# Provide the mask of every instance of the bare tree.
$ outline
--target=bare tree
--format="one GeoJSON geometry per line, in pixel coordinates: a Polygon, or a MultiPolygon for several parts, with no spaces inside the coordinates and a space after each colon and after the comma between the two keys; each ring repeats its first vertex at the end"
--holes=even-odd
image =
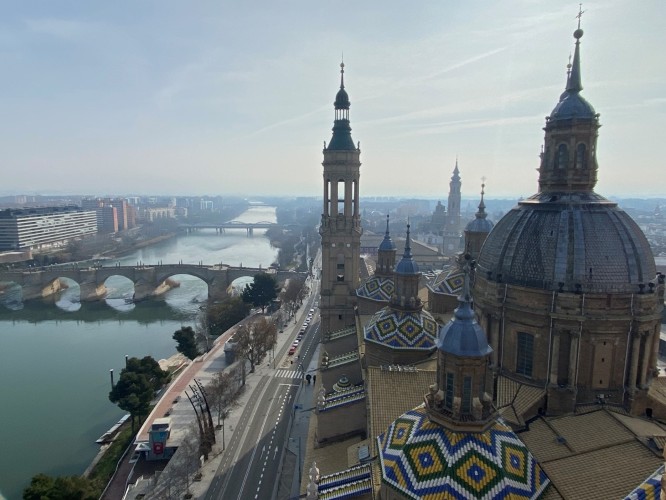
{"type": "Polygon", "coordinates": [[[246,323],[240,326],[235,335],[236,343],[236,351],[240,358],[244,359],[250,362],[250,372],[253,373],[256,365],[262,362],[269,350],[272,348],[276,341],[277,328],[272,322],[263,317],[254,321],[246,323]]]}
{"type": "Polygon", "coordinates": [[[304,285],[304,280],[301,278],[290,278],[281,294],[281,299],[284,309],[288,312],[290,317],[293,316],[298,306],[298,303],[300,299],[300,295],[304,285]]]}
{"type": "Polygon", "coordinates": [[[200,442],[198,433],[194,427],[190,427],[181,442],[174,456],[171,460],[176,462],[173,465],[172,473],[183,481],[186,487],[186,496],[191,495],[190,488],[193,476],[200,467],[200,442]]]}
{"type": "Polygon", "coordinates": [[[224,423],[231,410],[236,403],[240,394],[239,385],[231,371],[223,371],[215,374],[211,382],[206,388],[207,393],[211,404],[217,416],[217,429],[222,428],[222,435],[223,451],[225,448],[225,430],[224,423]]]}

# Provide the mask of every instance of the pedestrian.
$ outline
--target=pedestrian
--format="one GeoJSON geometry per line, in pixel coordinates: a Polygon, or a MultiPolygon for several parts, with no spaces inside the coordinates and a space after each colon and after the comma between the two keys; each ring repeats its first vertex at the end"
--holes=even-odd
{"type": "Polygon", "coordinates": [[[312,377],[312,381],[313,385],[315,384],[316,380],[316,375],[313,375],[312,377]]]}

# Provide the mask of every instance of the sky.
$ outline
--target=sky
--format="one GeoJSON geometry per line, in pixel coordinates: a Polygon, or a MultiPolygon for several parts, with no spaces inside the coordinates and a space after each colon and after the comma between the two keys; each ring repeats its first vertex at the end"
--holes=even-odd
{"type": "MultiPolygon", "coordinates": [[[[447,197],[452,170],[458,157],[463,196],[477,196],[484,176],[488,197],[526,197],[536,192],[543,126],[564,88],[568,58],[573,51],[578,3],[547,0],[522,0],[446,2],[287,0],[279,2],[136,0],[92,1],[37,0],[28,2],[4,2],[0,28],[0,194],[142,194],[207,195],[232,194],[321,196],[323,145],[331,136],[334,97],[339,87],[339,65],[344,53],[346,88],[350,96],[352,137],[361,144],[361,196],[447,197]]],[[[598,193],[608,196],[665,196],[662,144],[666,114],[666,65],[664,61],[666,5],[662,0],[604,0],[583,4],[581,52],[583,95],[600,114],[598,193]]]]}

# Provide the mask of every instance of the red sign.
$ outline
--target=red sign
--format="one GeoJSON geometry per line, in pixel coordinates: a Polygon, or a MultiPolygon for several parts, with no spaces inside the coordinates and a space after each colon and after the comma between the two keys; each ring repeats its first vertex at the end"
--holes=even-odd
{"type": "Polygon", "coordinates": [[[153,445],[153,453],[157,455],[159,455],[163,453],[164,449],[164,444],[160,442],[154,442],[153,445]]]}

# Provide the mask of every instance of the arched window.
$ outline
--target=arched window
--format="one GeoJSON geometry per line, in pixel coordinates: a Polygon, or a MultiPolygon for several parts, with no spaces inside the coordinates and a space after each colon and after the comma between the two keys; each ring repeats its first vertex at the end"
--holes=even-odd
{"type": "Polygon", "coordinates": [[[586,169],[587,165],[586,145],[583,143],[578,143],[576,151],[576,168],[586,169]]]}
{"type": "Polygon", "coordinates": [[[568,149],[565,144],[561,144],[558,146],[557,153],[555,159],[555,168],[566,168],[568,163],[568,149]]]}
{"type": "Polygon", "coordinates": [[[520,332],[517,335],[517,350],[516,373],[524,375],[528,377],[532,377],[533,362],[534,336],[528,333],[520,332]]]}

